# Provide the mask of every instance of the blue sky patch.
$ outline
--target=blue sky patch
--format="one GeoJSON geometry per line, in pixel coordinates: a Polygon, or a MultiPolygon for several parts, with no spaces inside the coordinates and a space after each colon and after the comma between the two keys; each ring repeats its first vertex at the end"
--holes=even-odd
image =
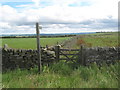
{"type": "Polygon", "coordinates": [[[49,6],[54,5],[50,2],[47,2],[43,1],[39,3],[43,6],[49,6]]]}
{"type": "Polygon", "coordinates": [[[92,4],[88,2],[79,2],[81,3],[77,3],[69,4],[70,7],[74,7],[85,6],[90,6],[92,4]]]}
{"type": "Polygon", "coordinates": [[[24,5],[33,4],[33,2],[2,2],[2,5],[8,5],[14,8],[20,8],[15,6],[21,5],[24,5]]]}

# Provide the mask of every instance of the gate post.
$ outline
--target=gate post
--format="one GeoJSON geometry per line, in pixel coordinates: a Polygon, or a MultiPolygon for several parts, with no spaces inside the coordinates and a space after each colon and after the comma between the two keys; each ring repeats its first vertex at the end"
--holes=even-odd
{"type": "Polygon", "coordinates": [[[80,48],[80,63],[81,65],[85,65],[86,64],[85,55],[85,51],[83,50],[85,50],[83,45],[81,45],[80,48]]]}
{"type": "Polygon", "coordinates": [[[80,64],[83,65],[84,65],[84,56],[83,45],[81,45],[80,48],[80,64]]]}
{"type": "Polygon", "coordinates": [[[81,48],[79,48],[79,51],[77,63],[80,64],[81,64],[81,48]]]}
{"type": "Polygon", "coordinates": [[[55,46],[55,51],[56,61],[59,61],[60,55],[59,56],[60,50],[60,46],[55,46]]]}

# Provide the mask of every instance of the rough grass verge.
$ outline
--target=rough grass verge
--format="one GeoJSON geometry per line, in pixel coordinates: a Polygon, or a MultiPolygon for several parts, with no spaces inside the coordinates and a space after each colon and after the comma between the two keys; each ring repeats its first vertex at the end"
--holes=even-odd
{"type": "Polygon", "coordinates": [[[100,68],[95,64],[93,64],[89,67],[79,66],[74,67],[70,64],[66,64],[62,62],[59,62],[59,63],[51,65],[50,67],[44,66],[43,68],[43,72],[40,74],[37,73],[37,68],[35,68],[29,71],[27,70],[22,70],[18,69],[14,71],[10,71],[2,74],[2,87],[5,88],[118,88],[118,84],[119,76],[118,71],[120,63],[115,63],[117,64],[111,65],[109,66],[105,65],[100,68]]]}

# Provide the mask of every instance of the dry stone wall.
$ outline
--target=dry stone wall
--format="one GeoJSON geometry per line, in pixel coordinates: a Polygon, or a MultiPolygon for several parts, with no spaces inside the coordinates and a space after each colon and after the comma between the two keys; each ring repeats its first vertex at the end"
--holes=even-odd
{"type": "MultiPolygon", "coordinates": [[[[37,50],[21,50],[17,49],[19,50],[13,49],[3,49],[5,48],[1,49],[2,51],[2,71],[5,71],[10,69],[11,70],[18,68],[25,69],[29,69],[34,67],[38,65],[37,52],[37,50]]],[[[41,56],[42,60],[42,64],[46,65],[50,65],[49,64],[54,62],[55,58],[55,56],[53,54],[49,53],[46,51],[42,49],[41,52],[42,50],[42,54],[41,56]]]]}
{"type": "Polygon", "coordinates": [[[95,62],[100,65],[101,64],[104,62],[108,64],[112,64],[116,62],[116,61],[120,61],[120,56],[119,58],[120,53],[119,50],[120,52],[120,47],[97,47],[95,48],[86,48],[85,50],[85,54],[86,64],[89,64],[95,62]]]}
{"type": "MultiPolygon", "coordinates": [[[[17,68],[24,69],[29,69],[34,67],[38,65],[37,52],[37,50],[25,50],[21,49],[23,50],[10,49],[0,48],[0,49],[2,52],[2,71],[13,70],[17,68]]],[[[108,64],[115,63],[116,61],[120,61],[119,54],[120,56],[120,47],[110,47],[112,48],[108,47],[98,47],[94,48],[83,48],[83,55],[81,56],[84,56],[79,58],[84,58],[84,64],[88,65],[94,62],[95,62],[100,65],[100,64],[104,62],[108,64]]],[[[42,65],[50,65],[50,64],[55,62],[56,61],[56,57],[54,51],[45,50],[42,48],[41,47],[42,57],[42,65]]],[[[76,61],[77,63],[77,60],[76,61]]]]}

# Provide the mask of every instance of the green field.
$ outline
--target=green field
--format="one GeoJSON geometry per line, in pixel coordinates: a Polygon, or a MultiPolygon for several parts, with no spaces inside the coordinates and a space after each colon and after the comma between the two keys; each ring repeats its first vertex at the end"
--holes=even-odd
{"type": "MultiPolygon", "coordinates": [[[[3,38],[2,41],[2,47],[5,43],[6,45],[7,43],[10,48],[14,48],[19,49],[17,48],[22,49],[36,49],[37,45],[36,47],[36,38],[3,38]]],[[[48,46],[56,45],[58,41],[58,43],[60,43],[65,40],[69,39],[69,37],[60,37],[56,38],[41,38],[40,40],[41,46],[43,46],[50,45],[48,46]]]]}

